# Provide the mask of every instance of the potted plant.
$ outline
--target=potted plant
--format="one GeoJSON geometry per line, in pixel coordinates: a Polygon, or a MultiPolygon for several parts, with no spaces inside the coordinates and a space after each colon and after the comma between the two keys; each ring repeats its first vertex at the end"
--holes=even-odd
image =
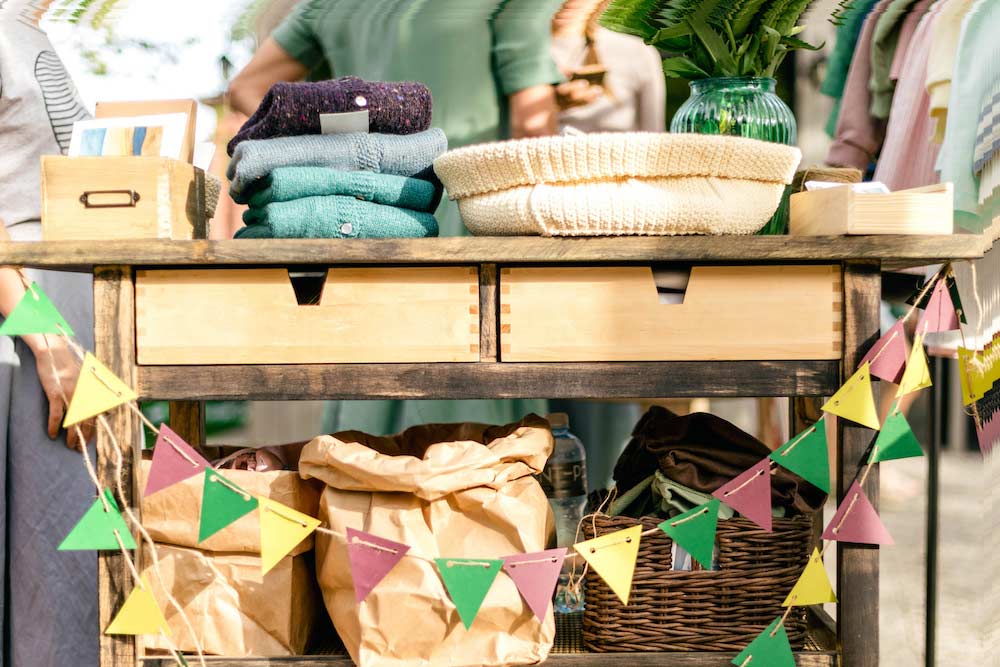
{"type": "MultiPolygon", "coordinates": [[[[796,36],[805,28],[798,22],[813,0],[612,0],[599,22],[611,30],[637,36],[668,55],[663,62],[664,75],[690,80],[691,95],[674,116],[670,129],[674,132],[736,135],[792,145],[796,143],[796,123],[792,111],[775,93],[774,74],[788,52],[798,49],[819,49],[796,36]]],[[[787,216],[784,204],[762,233],[783,233],[787,216]]]]}

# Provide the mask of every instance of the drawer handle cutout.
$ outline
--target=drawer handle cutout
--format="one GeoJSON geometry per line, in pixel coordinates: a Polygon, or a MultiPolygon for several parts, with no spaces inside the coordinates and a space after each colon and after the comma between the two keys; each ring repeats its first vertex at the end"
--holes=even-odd
{"type": "Polygon", "coordinates": [[[140,199],[140,194],[134,190],[126,189],[119,190],[106,190],[84,191],[78,200],[88,209],[119,208],[133,208],[140,199]],[[97,201],[91,201],[96,196],[97,201]],[[124,194],[124,199],[120,196],[124,194]]]}
{"type": "Polygon", "coordinates": [[[327,278],[328,270],[301,270],[289,269],[288,274],[298,305],[309,306],[316,306],[320,304],[327,278]]]}

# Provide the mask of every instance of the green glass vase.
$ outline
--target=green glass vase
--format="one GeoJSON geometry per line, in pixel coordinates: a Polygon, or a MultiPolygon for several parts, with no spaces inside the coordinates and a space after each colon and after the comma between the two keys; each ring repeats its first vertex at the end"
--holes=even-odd
{"type": "MultiPolygon", "coordinates": [[[[794,113],[775,92],[775,80],[770,78],[734,77],[730,78],[709,78],[690,82],[691,94],[673,117],[670,132],[732,135],[791,145],[796,145],[797,129],[794,113]]],[[[758,234],[786,234],[788,216],[788,199],[791,189],[787,189],[774,216],[758,234]]]]}

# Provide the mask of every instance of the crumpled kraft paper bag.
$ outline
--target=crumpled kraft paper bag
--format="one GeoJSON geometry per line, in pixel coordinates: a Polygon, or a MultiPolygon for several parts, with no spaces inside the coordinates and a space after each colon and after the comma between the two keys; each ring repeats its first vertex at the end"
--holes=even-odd
{"type": "MultiPolygon", "coordinates": [[[[251,512],[199,544],[198,536],[204,477],[200,474],[141,499],[141,520],[154,541],[214,552],[239,552],[253,554],[260,554],[259,512],[251,512]]],[[[271,499],[310,516],[317,516],[321,485],[302,479],[296,471],[276,471],[258,472],[242,470],[224,470],[219,472],[234,483],[253,495],[271,499]]],[[[151,464],[150,460],[142,460],[140,467],[140,493],[145,487],[151,464]]],[[[290,553],[295,556],[313,549],[313,539],[310,535],[290,553]]]]}
{"type": "MultiPolygon", "coordinates": [[[[300,655],[305,651],[324,613],[315,578],[311,554],[283,558],[265,577],[261,577],[259,557],[245,554],[212,554],[193,549],[158,544],[157,549],[164,586],[174,595],[190,621],[206,653],[235,657],[300,655]]],[[[181,617],[168,602],[162,588],[158,585],[151,564],[144,570],[156,599],[166,618],[174,644],[182,651],[195,652],[196,645],[181,617]]],[[[160,635],[145,636],[145,648],[168,650],[169,646],[160,635]]]]}
{"type": "MultiPolygon", "coordinates": [[[[548,501],[534,474],[541,472],[554,444],[546,421],[531,414],[519,423],[501,427],[464,424],[415,427],[390,440],[351,432],[316,438],[302,451],[300,474],[323,480],[328,486],[321,496],[319,517],[340,535],[349,527],[409,545],[412,552],[428,557],[498,558],[546,549],[555,525],[548,501]]],[[[496,578],[470,630],[465,629],[434,564],[417,558],[404,557],[360,604],[356,604],[345,538],[319,534],[316,540],[318,578],[329,615],[354,662],[362,667],[500,666],[536,663],[548,657],[555,632],[551,607],[544,621],[539,621],[525,604],[512,580],[503,572],[496,578]]]]}

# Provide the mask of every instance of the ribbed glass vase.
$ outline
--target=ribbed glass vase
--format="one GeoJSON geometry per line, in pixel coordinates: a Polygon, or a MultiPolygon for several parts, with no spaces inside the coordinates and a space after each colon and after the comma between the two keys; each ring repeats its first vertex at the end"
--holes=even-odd
{"type": "MultiPolygon", "coordinates": [[[[791,110],[775,92],[775,80],[770,78],[734,77],[730,78],[709,78],[690,82],[691,94],[677,112],[671,122],[670,132],[733,135],[791,145],[797,142],[797,128],[795,118],[791,110]]],[[[789,188],[774,216],[758,234],[784,234],[787,228],[789,188]]]]}

